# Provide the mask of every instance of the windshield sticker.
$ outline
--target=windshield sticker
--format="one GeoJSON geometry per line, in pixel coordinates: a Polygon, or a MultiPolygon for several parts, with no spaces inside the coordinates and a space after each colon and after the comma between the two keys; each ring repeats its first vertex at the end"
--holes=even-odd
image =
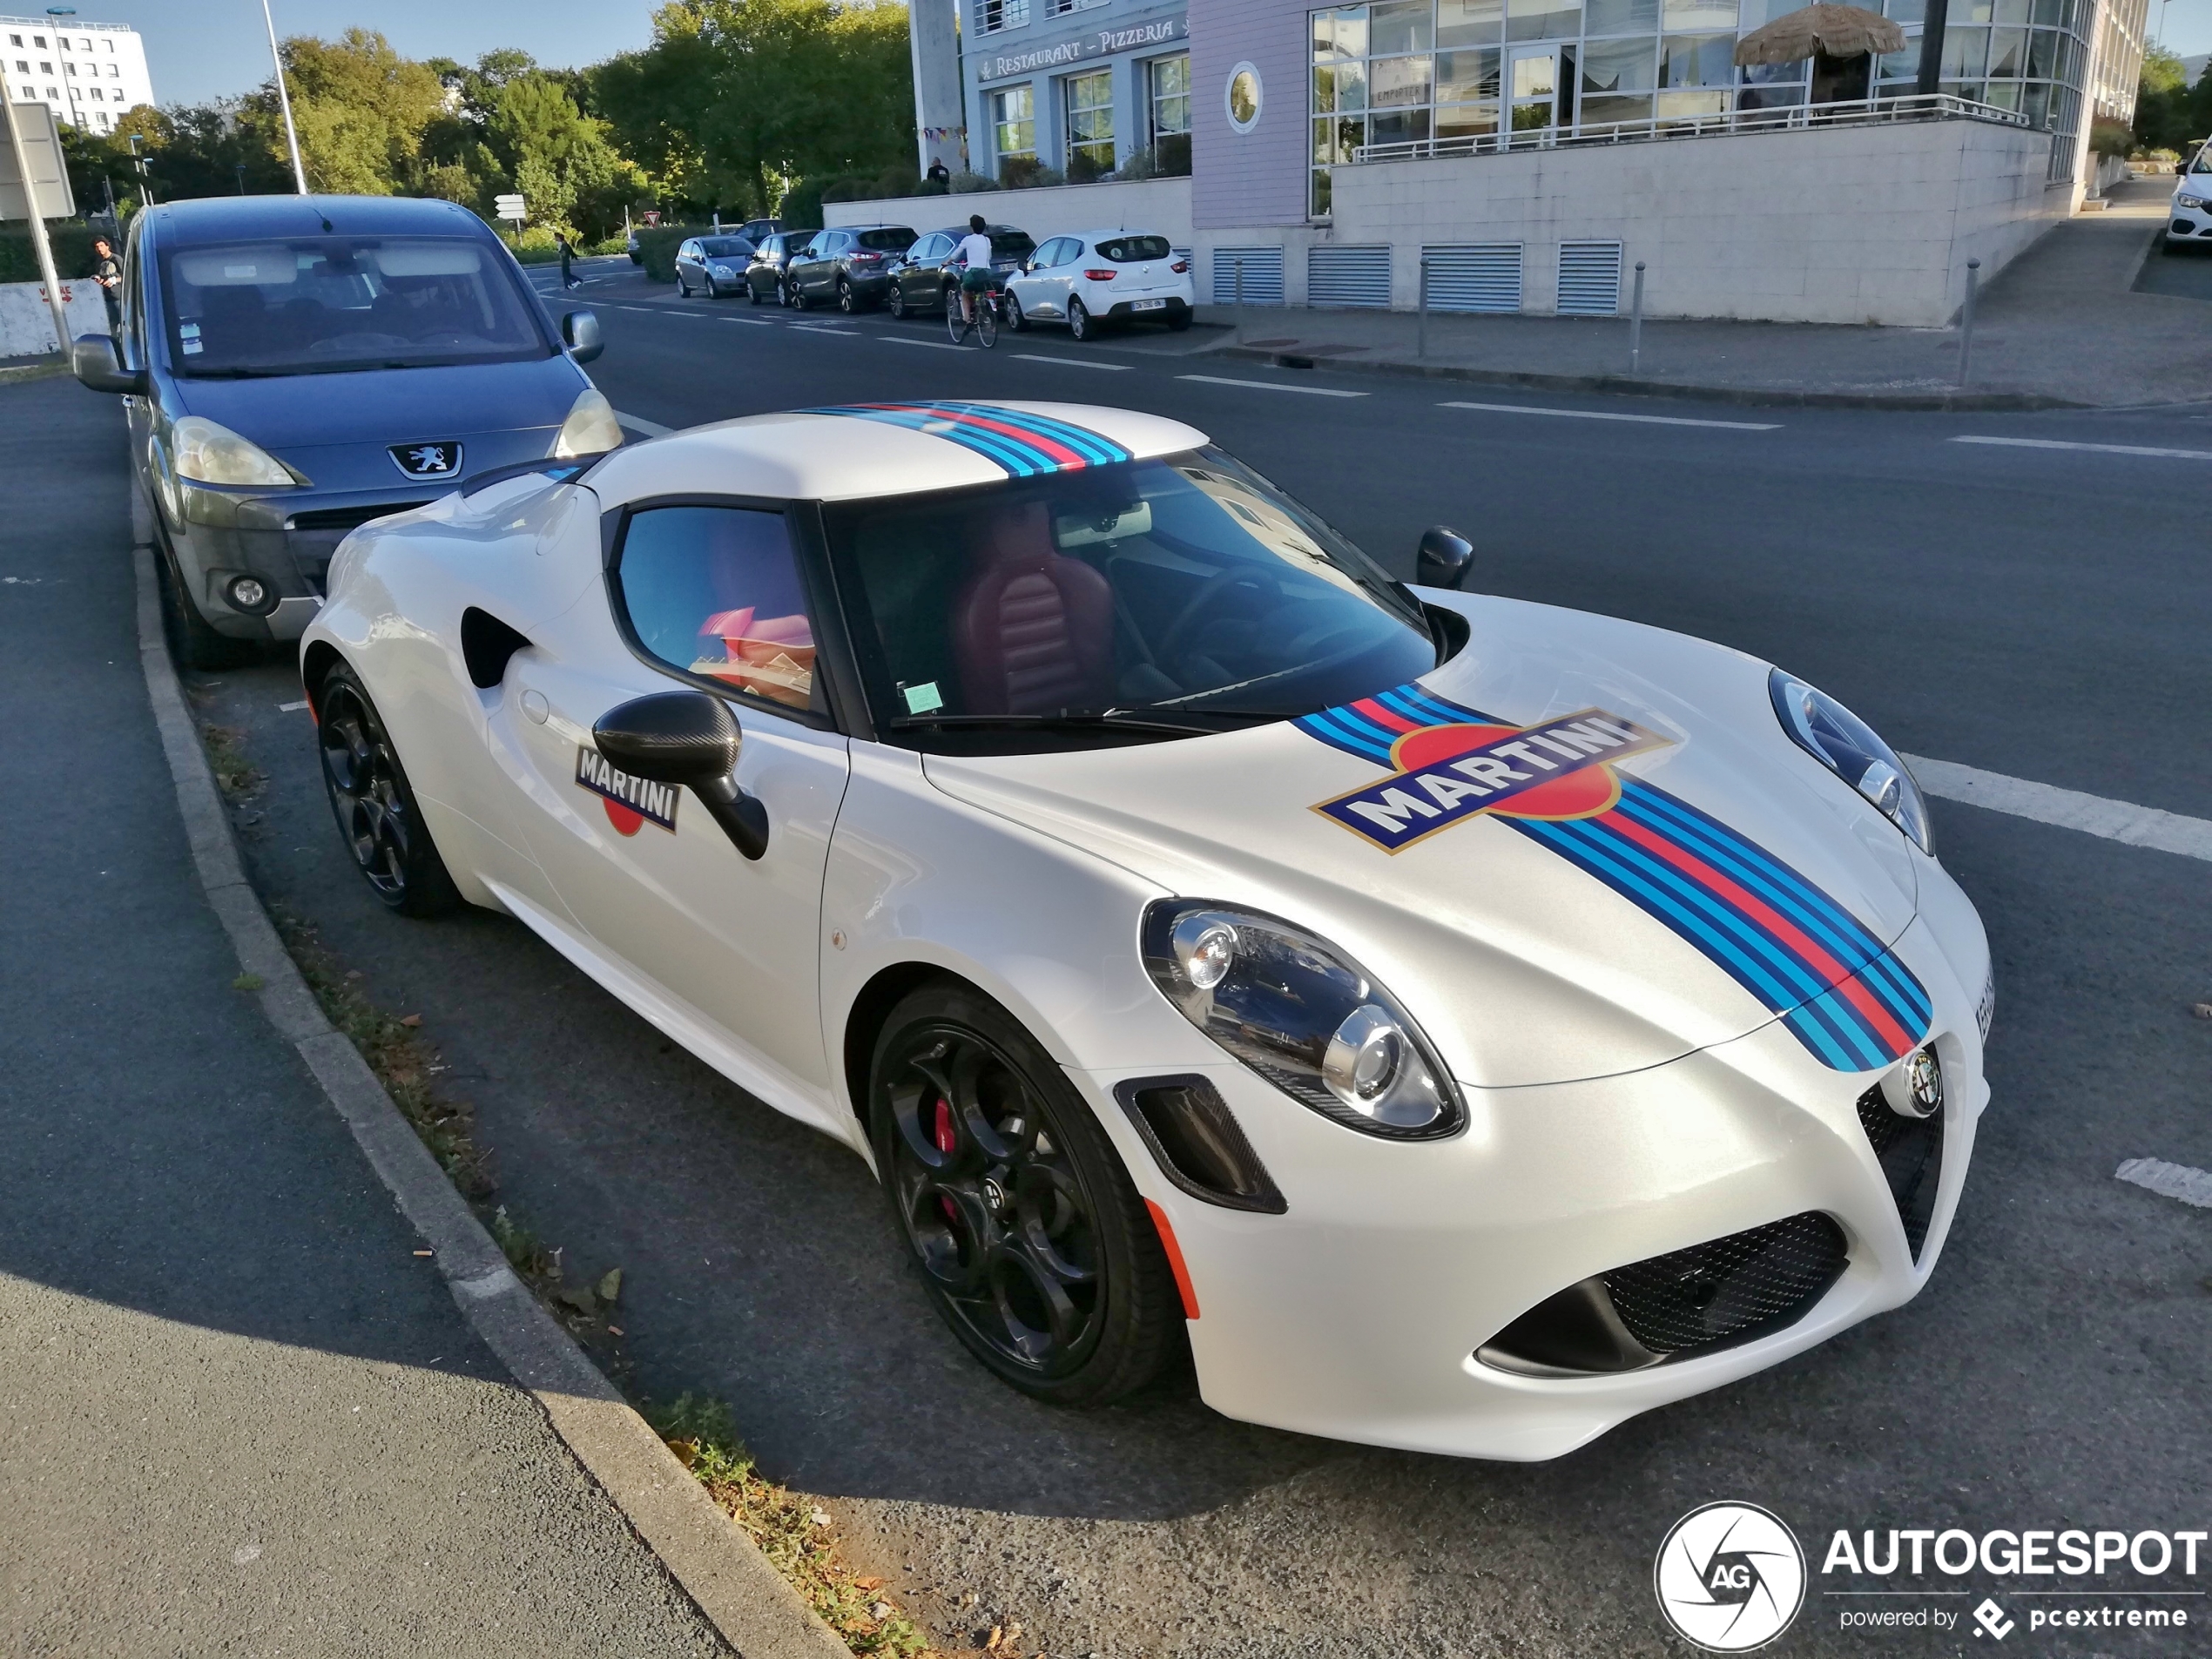
{"type": "Polygon", "coordinates": [[[998,464],[1009,476],[1026,477],[1129,462],[1134,454],[1125,447],[1089,430],[1057,419],[990,404],[954,401],[823,406],[802,413],[867,420],[907,428],[954,442],[998,464]]]}
{"type": "Polygon", "coordinates": [[[944,708],[945,702],[935,680],[910,687],[901,683],[900,689],[909,714],[925,714],[944,708]]]}
{"type": "Polygon", "coordinates": [[[1390,769],[1392,777],[1314,809],[1391,852],[1468,817],[1488,816],[1551,849],[1676,934],[1757,999],[1824,1065],[1842,1072],[1879,1069],[1919,1047],[1932,1023],[1932,1001],[1913,974],[1845,908],[1797,872],[1726,825],[1655,785],[1613,772],[1610,761],[1671,743],[1601,710],[1522,727],[1440,697],[1414,684],[1297,719],[1296,725],[1321,742],[1390,769]],[[1532,776],[1525,784],[1480,764],[1501,760],[1532,776]],[[1488,788],[1489,796],[1458,793],[1461,783],[1488,788]],[[1572,769],[1561,748],[1580,750],[1583,760],[1572,769]],[[1555,763],[1548,772],[1532,764],[1538,756],[1555,763]],[[1602,735],[1619,741],[1590,748],[1602,735]]]}
{"type": "Polygon", "coordinates": [[[610,825],[624,837],[635,836],[646,821],[673,833],[680,792],[678,786],[638,778],[618,770],[593,747],[578,746],[576,781],[581,787],[599,796],[610,825]]]}

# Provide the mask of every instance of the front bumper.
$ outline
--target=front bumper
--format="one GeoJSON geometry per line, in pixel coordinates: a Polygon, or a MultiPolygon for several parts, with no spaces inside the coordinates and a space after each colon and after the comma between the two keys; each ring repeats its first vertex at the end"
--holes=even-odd
{"type": "Polygon", "coordinates": [[[185,483],[179,489],[181,523],[165,515],[165,529],[187,590],[210,626],[229,637],[265,642],[296,640],[321,605],[328,564],[341,541],[359,524],[423,504],[452,489],[452,484],[425,483],[384,490],[352,492],[289,491],[281,496],[258,496],[185,483]],[[231,604],[227,585],[239,575],[253,575],[277,596],[276,609],[266,616],[246,614],[231,604]]]}
{"type": "Polygon", "coordinates": [[[1189,1196],[1168,1180],[1112,1096],[1129,1072],[1072,1072],[1116,1140],[1141,1190],[1170,1216],[1201,1312],[1189,1328],[1204,1398],[1224,1414],[1298,1432],[1426,1452],[1524,1460],[1561,1456],[1633,1415],[1762,1370],[1917,1293],[1941,1253],[1987,1098],[1976,1009],[1987,971],[1986,944],[1964,897],[1941,896],[1896,946],[1929,990],[1947,1088],[1942,1163],[1919,1258],[1857,1109],[1875,1075],[1828,1070],[1779,1024],[1648,1070],[1571,1084],[1467,1091],[1471,1126],[1449,1143],[1393,1143],[1352,1133],[1295,1104],[1234,1062],[1209,1071],[1288,1204],[1281,1216],[1223,1208],[1189,1196]],[[1476,1352],[1523,1314],[1579,1280],[1812,1211],[1833,1219],[1848,1253],[1841,1274],[1789,1324],[1749,1341],[1635,1370],[1602,1374],[1530,1375],[1485,1362],[1476,1352]]]}
{"type": "Polygon", "coordinates": [[[2170,209],[2170,218],[2165,232],[2167,240],[2175,241],[2200,239],[2212,240],[2212,207],[2183,207],[2176,201],[2170,209]]]}

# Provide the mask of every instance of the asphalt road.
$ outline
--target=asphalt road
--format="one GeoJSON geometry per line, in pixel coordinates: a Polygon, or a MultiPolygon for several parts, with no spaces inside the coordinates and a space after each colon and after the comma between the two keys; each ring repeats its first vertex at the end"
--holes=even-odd
{"type": "MultiPolygon", "coordinates": [[[[825,1499],[847,1548],[948,1641],[1018,1619],[1022,1649],[1059,1655],[1580,1655],[1673,1651],[1652,1608],[1649,1561],[1670,1522],[1709,1499],[1744,1499],[1779,1512],[1817,1552],[1835,1527],[2202,1527],[2212,1469],[2201,1392],[2212,1351],[2212,1217],[2112,1178],[2133,1156],[2212,1167],[2202,1095],[2212,1030],[2186,1010],[2212,994],[2212,898],[2200,863],[1938,802],[1939,848],[1988,921],[2000,984],[1990,1113],[1942,1268],[1918,1301],[1756,1379],[1641,1419],[1554,1464],[1514,1467],[1372,1451],[1252,1428],[1211,1414],[1182,1383],[1095,1415],[1047,1411],[988,1381],[923,1303],[861,1164],[752,1101],[658,1037],[511,921],[480,913],[429,926],[386,918],[351,874],[324,807],[296,682],[276,664],[225,675],[210,695],[271,777],[247,835],[263,890],[313,918],[385,1005],[421,1013],[492,1145],[504,1201],[586,1273],[623,1265],[629,1354],[646,1393],[721,1394],[771,1473],[825,1499]]],[[[2212,411],[1949,418],[1516,395],[1463,385],[1285,372],[1190,354],[1204,334],[1128,336],[1085,348],[1049,332],[954,356],[940,328],[678,302],[619,269],[586,288],[610,342],[592,374],[625,414],[668,426],[807,403],[934,395],[1096,399],[1180,415],[1287,485],[1402,572],[1423,525],[1450,522],[1477,541],[1481,586],[1683,628],[1777,659],[1845,698],[1903,749],[2195,815],[2212,815],[2203,738],[2203,461],[1961,440],[2212,451],[2212,411]],[[1453,400],[1582,413],[1445,408],[1453,400]]],[[[1819,1586],[1785,1653],[1965,1651],[1968,1635],[1843,1634],[1819,1586]]],[[[2095,1651],[2134,1651],[2125,1633],[2099,1633],[2095,1651]]]]}

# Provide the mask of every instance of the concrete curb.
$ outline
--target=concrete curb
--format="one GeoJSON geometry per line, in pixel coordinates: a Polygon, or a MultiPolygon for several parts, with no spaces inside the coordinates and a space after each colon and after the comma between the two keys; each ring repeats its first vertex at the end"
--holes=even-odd
{"type": "Polygon", "coordinates": [[[701,1612],[744,1659],[851,1659],[848,1649],[712,1500],[510,1269],[503,1255],[348,1040],[328,1023],[246,877],[233,830],[166,649],[151,550],[133,549],[139,651],[151,703],[199,880],[245,970],[260,978],[260,1003],[271,1023],[297,1050],[401,1210],[428,1244],[463,1318],[544,1410],[553,1429],[701,1612]]]}
{"type": "Polygon", "coordinates": [[[1677,383],[1615,375],[1554,374],[1378,360],[1326,357],[1228,343],[1211,347],[1208,355],[1266,362],[1279,368],[1339,371],[1517,387],[1528,389],[1684,398],[1751,407],[1791,407],[1932,412],[2017,412],[2097,407],[2037,394],[1979,393],[1910,394],[1860,394],[1802,392],[1677,383]]]}

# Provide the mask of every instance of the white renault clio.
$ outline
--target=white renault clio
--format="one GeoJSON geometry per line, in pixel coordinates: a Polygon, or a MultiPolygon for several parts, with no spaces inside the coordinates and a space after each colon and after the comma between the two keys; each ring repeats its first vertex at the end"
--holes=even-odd
{"type": "Polygon", "coordinates": [[[1048,239],[1008,282],[1007,320],[1017,332],[1034,321],[1063,321],[1076,340],[1089,339],[1099,323],[1157,320],[1177,332],[1190,327],[1195,302],[1188,255],[1177,255],[1166,236],[1116,229],[1062,235],[1048,239]]]}

